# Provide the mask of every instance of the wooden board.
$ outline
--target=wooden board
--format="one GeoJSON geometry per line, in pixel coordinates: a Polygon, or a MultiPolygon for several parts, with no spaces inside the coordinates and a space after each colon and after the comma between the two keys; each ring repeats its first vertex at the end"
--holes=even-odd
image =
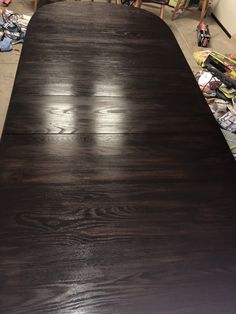
{"type": "Polygon", "coordinates": [[[40,8],[31,21],[19,65],[0,149],[0,313],[15,314],[31,313],[96,314],[218,314],[236,314],[236,258],[235,163],[227,145],[201,93],[178,45],[167,25],[156,16],[139,9],[116,5],[73,2],[60,2],[40,8]]]}

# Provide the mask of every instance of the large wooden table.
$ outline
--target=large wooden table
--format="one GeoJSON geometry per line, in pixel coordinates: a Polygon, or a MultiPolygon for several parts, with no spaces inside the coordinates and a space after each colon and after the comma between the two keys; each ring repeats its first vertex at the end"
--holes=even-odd
{"type": "Polygon", "coordinates": [[[0,314],[41,313],[118,314],[122,313],[137,314],[236,314],[236,219],[235,164],[218,126],[210,112],[176,41],[166,24],[156,16],[138,9],[115,5],[72,2],[61,2],[40,8],[31,21],[20,61],[0,149],[0,314]]]}

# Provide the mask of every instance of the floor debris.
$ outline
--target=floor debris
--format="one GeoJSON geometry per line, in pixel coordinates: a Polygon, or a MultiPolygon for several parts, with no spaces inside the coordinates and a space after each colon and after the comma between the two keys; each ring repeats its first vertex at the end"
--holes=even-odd
{"type": "Polygon", "coordinates": [[[236,134],[236,88],[235,90],[236,82],[236,56],[232,55],[222,55],[216,52],[209,51],[203,51],[195,52],[194,56],[198,64],[202,66],[203,70],[195,75],[199,85],[214,116],[221,128],[236,134]]]}
{"type": "Polygon", "coordinates": [[[0,51],[3,52],[11,51],[12,50],[14,45],[21,43],[23,43],[25,36],[28,24],[30,20],[31,16],[22,14],[18,14],[13,12],[6,9],[5,11],[0,12],[0,51]]]}

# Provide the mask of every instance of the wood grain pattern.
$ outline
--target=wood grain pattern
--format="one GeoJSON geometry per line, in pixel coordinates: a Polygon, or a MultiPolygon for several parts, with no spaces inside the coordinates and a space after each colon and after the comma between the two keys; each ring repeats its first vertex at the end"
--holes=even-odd
{"type": "Polygon", "coordinates": [[[142,10],[109,4],[83,3],[76,1],[56,3],[41,7],[34,16],[30,24],[19,65],[0,149],[0,313],[12,314],[41,313],[76,314],[236,314],[236,262],[235,163],[222,135],[170,30],[159,18],[142,10]]]}
{"type": "MultiPolygon", "coordinates": [[[[105,183],[120,182],[133,184],[146,182],[160,184],[164,181],[189,182],[194,177],[197,184],[206,180],[206,171],[209,176],[208,180],[216,180],[233,167],[233,157],[227,153],[218,157],[217,153],[220,147],[217,143],[211,142],[211,138],[202,134],[209,143],[207,147],[209,151],[206,158],[206,148],[201,148],[199,138],[192,135],[182,138],[182,134],[171,136],[167,143],[165,138],[159,139],[156,135],[130,135],[120,134],[108,135],[92,134],[90,135],[53,135],[43,136],[39,135],[27,136],[8,136],[3,139],[0,152],[1,156],[0,170],[1,174],[0,182],[5,184],[17,182],[22,183],[55,183],[83,184],[92,181],[99,183],[105,183]],[[199,163],[193,164],[193,160],[197,153],[199,163]],[[230,167],[220,168],[222,163],[229,163],[230,167]],[[188,154],[182,149],[181,144],[189,150],[188,154]]],[[[235,176],[235,168],[230,175],[235,176]]]]}
{"type": "Polygon", "coordinates": [[[183,94],[175,95],[175,99],[181,98],[181,107],[173,98],[173,94],[166,93],[164,97],[161,93],[154,98],[132,98],[104,96],[98,97],[84,97],[69,96],[42,96],[32,95],[27,98],[20,95],[16,97],[13,95],[8,114],[13,118],[7,120],[4,130],[5,134],[52,133],[68,134],[81,133],[96,133],[100,134],[129,133],[169,133],[170,135],[174,133],[195,133],[195,130],[201,125],[199,132],[211,133],[216,124],[215,120],[209,118],[209,114],[206,109],[206,104],[202,102],[202,98],[200,94],[194,97],[183,94]],[[189,105],[191,98],[191,106],[187,112],[186,109],[189,105]],[[194,120],[190,120],[194,114],[194,120]],[[158,119],[153,119],[153,117],[158,117],[158,119]]]}

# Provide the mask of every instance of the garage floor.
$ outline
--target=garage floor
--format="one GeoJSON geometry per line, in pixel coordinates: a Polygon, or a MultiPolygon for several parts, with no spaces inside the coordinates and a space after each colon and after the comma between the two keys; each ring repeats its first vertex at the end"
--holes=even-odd
{"type": "MultiPolygon", "coordinates": [[[[171,16],[173,9],[169,7],[166,7],[165,14],[165,22],[169,25],[175,36],[193,72],[199,71],[199,67],[194,60],[192,55],[194,51],[198,50],[196,37],[196,27],[199,21],[200,13],[195,7],[178,15],[175,21],[171,21],[171,16]]],[[[0,133],[1,135],[11,94],[18,63],[21,52],[21,45],[17,45],[12,52],[0,53],[0,133]]],[[[209,15],[207,18],[212,38],[210,48],[223,53],[236,53],[236,41],[229,39],[226,35],[211,17],[209,15]]],[[[8,9],[18,13],[33,14],[33,0],[13,0],[8,9]]],[[[236,136],[229,134],[228,139],[229,139],[228,144],[235,146],[236,142],[236,136]]],[[[146,5],[143,5],[143,9],[149,10],[155,14],[159,15],[159,9],[155,8],[151,8],[146,5]]],[[[224,132],[225,136],[227,137],[227,132],[224,132]]]]}

